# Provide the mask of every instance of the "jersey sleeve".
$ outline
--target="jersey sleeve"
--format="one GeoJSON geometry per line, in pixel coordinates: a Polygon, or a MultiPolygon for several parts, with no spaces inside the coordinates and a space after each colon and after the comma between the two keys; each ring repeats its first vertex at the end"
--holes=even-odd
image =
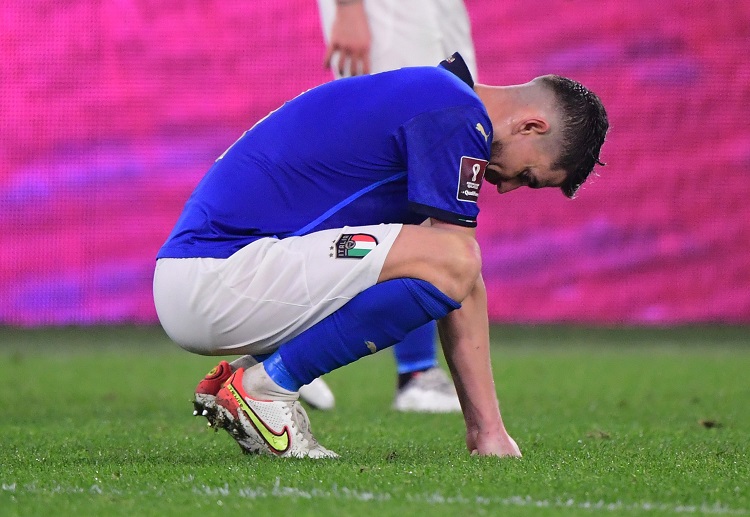
{"type": "Polygon", "coordinates": [[[477,201],[485,170],[489,160],[492,137],[492,126],[485,112],[470,106],[457,106],[421,114],[409,120],[401,127],[400,142],[407,164],[407,181],[409,208],[414,212],[449,223],[469,227],[475,227],[479,210],[477,201]]]}

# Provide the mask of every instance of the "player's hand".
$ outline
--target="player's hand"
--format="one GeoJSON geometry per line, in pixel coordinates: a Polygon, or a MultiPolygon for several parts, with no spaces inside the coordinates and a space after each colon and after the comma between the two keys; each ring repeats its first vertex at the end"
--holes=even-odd
{"type": "Polygon", "coordinates": [[[471,451],[471,455],[510,457],[521,457],[522,455],[520,450],[514,439],[504,431],[497,433],[484,433],[477,431],[467,432],[467,448],[471,451]]]}
{"type": "Polygon", "coordinates": [[[325,68],[331,68],[334,63],[334,57],[336,54],[338,58],[335,65],[340,76],[370,74],[370,55],[371,37],[363,2],[359,1],[337,6],[335,18],[332,27],[331,34],[324,62],[325,68]]]}

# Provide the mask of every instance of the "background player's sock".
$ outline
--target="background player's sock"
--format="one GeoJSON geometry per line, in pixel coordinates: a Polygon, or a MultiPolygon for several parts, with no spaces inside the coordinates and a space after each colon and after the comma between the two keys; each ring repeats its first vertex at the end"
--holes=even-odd
{"type": "Polygon", "coordinates": [[[399,373],[397,380],[397,389],[402,389],[412,380],[418,375],[430,369],[431,368],[424,368],[426,369],[417,370],[409,372],[403,373],[399,373]]]}
{"type": "Polygon", "coordinates": [[[427,322],[441,318],[461,306],[431,284],[422,280],[406,278],[391,280],[377,284],[359,294],[340,309],[283,345],[264,363],[269,376],[282,387],[293,391],[323,374],[377,351],[391,346],[403,340],[408,333],[427,322]]]}
{"type": "Polygon", "coordinates": [[[397,365],[397,372],[399,375],[422,371],[438,366],[436,354],[436,343],[437,333],[436,322],[432,321],[407,334],[403,340],[395,345],[393,350],[397,365]]]}

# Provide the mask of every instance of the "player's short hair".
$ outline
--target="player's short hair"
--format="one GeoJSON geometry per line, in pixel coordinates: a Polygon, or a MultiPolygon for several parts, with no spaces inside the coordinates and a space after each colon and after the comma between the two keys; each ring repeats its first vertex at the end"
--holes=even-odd
{"type": "Polygon", "coordinates": [[[541,82],[555,93],[562,118],[562,150],[556,162],[552,164],[552,169],[564,169],[567,173],[566,179],[560,189],[568,198],[573,198],[579,188],[586,180],[593,170],[595,165],[606,165],[598,159],[609,127],[608,118],[604,107],[598,96],[576,81],[556,75],[547,75],[539,78],[541,82]]]}

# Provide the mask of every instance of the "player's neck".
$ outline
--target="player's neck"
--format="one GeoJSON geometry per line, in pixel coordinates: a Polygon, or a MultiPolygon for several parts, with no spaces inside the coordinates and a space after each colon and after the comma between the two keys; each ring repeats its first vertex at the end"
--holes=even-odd
{"type": "Polygon", "coordinates": [[[521,99],[520,87],[516,86],[493,86],[476,84],[474,88],[475,92],[485,107],[492,122],[493,126],[508,122],[508,119],[513,117],[517,110],[518,104],[521,99]]]}

